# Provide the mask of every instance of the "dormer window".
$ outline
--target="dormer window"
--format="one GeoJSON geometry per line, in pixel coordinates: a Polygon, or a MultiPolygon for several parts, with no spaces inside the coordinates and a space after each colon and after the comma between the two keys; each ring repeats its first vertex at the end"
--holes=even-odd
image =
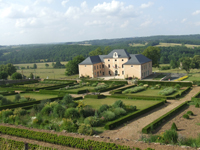
{"type": "Polygon", "coordinates": [[[118,56],[117,52],[114,52],[113,54],[113,58],[118,58],[118,56]]]}
{"type": "Polygon", "coordinates": [[[123,58],[122,61],[124,61],[123,58]]]}

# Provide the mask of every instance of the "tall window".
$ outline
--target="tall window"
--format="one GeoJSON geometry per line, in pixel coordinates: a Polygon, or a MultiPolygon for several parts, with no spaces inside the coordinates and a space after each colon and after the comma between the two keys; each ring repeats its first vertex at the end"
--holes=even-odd
{"type": "Polygon", "coordinates": [[[117,68],[117,64],[115,64],[115,68],[117,68]]]}
{"type": "Polygon", "coordinates": [[[117,59],[114,60],[117,61],[117,59]]]}
{"type": "Polygon", "coordinates": [[[110,71],[109,70],[109,75],[111,75],[110,71]]]}
{"type": "Polygon", "coordinates": [[[94,66],[94,70],[96,70],[96,66],[94,66]]]}
{"type": "Polygon", "coordinates": [[[110,59],[107,60],[110,61],[110,59]]]}
{"type": "Polygon", "coordinates": [[[108,64],[108,68],[110,68],[110,64],[108,64]]]}
{"type": "Polygon", "coordinates": [[[104,68],[104,64],[102,64],[102,68],[104,68]]]}
{"type": "Polygon", "coordinates": [[[101,69],[101,64],[100,67],[101,69]]]}
{"type": "Polygon", "coordinates": [[[124,75],[124,71],[122,71],[122,75],[124,75]]]}
{"type": "Polygon", "coordinates": [[[123,58],[122,61],[124,61],[123,58]]]}
{"type": "Polygon", "coordinates": [[[97,64],[97,68],[98,70],[98,66],[97,64]]]}
{"type": "Polygon", "coordinates": [[[124,65],[122,65],[122,68],[124,68],[124,65]]]}

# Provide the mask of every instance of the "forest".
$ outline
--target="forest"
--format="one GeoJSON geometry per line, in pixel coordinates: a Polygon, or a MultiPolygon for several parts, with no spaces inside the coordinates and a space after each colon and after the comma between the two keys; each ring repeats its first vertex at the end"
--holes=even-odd
{"type": "Polygon", "coordinates": [[[178,43],[182,46],[176,46],[160,47],[161,51],[161,56],[159,62],[163,64],[170,63],[171,59],[176,61],[183,57],[194,57],[194,55],[200,55],[200,47],[194,47],[190,48],[185,46],[185,44],[191,44],[200,45],[200,35],[182,35],[178,36],[159,36],[139,37],[131,38],[111,39],[95,40],[79,42],[71,42],[55,44],[34,44],[28,45],[6,46],[0,46],[0,64],[4,64],[11,63],[15,64],[20,63],[33,63],[42,62],[63,61],[67,61],[72,60],[72,58],[78,55],[83,55],[84,57],[88,57],[90,52],[100,47],[103,51],[107,45],[110,47],[110,50],[117,49],[126,49],[129,53],[136,54],[141,53],[149,46],[157,46],[160,42],[169,43],[178,43]],[[130,46],[131,43],[138,43],[145,44],[142,46],[130,46]]]}

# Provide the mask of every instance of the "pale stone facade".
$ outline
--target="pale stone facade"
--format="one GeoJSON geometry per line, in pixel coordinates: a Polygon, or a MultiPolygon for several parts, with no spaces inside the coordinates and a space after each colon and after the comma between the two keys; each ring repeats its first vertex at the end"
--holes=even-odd
{"type": "Polygon", "coordinates": [[[152,74],[152,60],[151,60],[143,55],[139,54],[128,54],[125,50],[121,49],[116,49],[118,50],[114,50],[107,55],[91,56],[87,58],[82,62],[79,65],[79,77],[84,76],[88,76],[93,78],[107,76],[123,76],[124,78],[131,77],[137,77],[138,79],[142,79],[152,74]]]}

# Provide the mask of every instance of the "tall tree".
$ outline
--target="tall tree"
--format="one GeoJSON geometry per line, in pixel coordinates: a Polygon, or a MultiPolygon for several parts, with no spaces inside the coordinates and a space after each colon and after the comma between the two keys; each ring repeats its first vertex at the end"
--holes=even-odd
{"type": "Polygon", "coordinates": [[[13,79],[22,79],[22,75],[20,73],[16,72],[12,74],[11,77],[13,79]]]}
{"type": "Polygon", "coordinates": [[[68,76],[71,75],[78,74],[78,64],[82,62],[85,58],[81,55],[79,55],[75,57],[66,64],[66,73],[64,73],[68,76]]]}
{"type": "Polygon", "coordinates": [[[142,54],[146,56],[147,57],[152,60],[152,66],[155,67],[159,67],[160,53],[160,48],[151,46],[148,47],[144,50],[142,54]]]}
{"type": "Polygon", "coordinates": [[[37,69],[37,65],[35,64],[33,64],[33,69],[37,69]]]}
{"type": "Polygon", "coordinates": [[[0,79],[7,79],[8,75],[7,72],[2,71],[1,73],[0,71],[0,79]]]}
{"type": "Polygon", "coordinates": [[[98,48],[90,52],[89,55],[90,56],[102,55],[103,53],[100,47],[98,47],[98,48]]]}
{"type": "Polygon", "coordinates": [[[192,59],[188,57],[185,57],[180,59],[180,65],[181,63],[180,67],[186,71],[188,75],[189,71],[190,73],[192,59]]]}
{"type": "Polygon", "coordinates": [[[110,46],[106,46],[104,49],[103,54],[106,55],[111,51],[111,47],[110,46]]]}
{"type": "Polygon", "coordinates": [[[0,71],[4,71],[5,72],[10,76],[14,73],[15,73],[17,69],[15,68],[17,67],[13,66],[13,64],[9,63],[10,64],[2,65],[0,67],[0,71]]]}

